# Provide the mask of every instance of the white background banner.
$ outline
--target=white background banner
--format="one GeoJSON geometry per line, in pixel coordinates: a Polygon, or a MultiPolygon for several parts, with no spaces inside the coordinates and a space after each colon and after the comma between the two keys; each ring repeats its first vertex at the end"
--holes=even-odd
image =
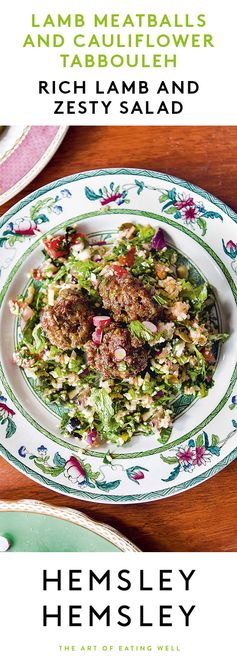
{"type": "Polygon", "coordinates": [[[219,4],[214,0],[170,0],[158,3],[152,0],[144,4],[141,0],[129,0],[128,4],[109,0],[102,0],[99,4],[93,0],[81,3],[44,0],[40,2],[7,0],[1,6],[1,107],[0,116],[1,124],[106,124],[171,124],[205,124],[235,124],[237,119],[235,82],[236,56],[236,31],[237,5],[231,0],[219,4]],[[147,83],[147,92],[139,93],[139,81],[147,83]],[[39,81],[46,83],[46,90],[39,95],[39,81]],[[127,88],[123,92],[123,81],[127,88]],[[60,92],[58,86],[63,82],[60,92]]]}
{"type": "Polygon", "coordinates": [[[77,661],[94,662],[135,660],[153,663],[157,661],[191,663],[208,661],[236,663],[236,570],[237,554],[174,554],[154,553],[76,554],[2,554],[0,564],[0,582],[1,592],[0,613],[1,635],[1,661],[23,660],[27,663],[77,661]],[[89,605],[100,613],[109,605],[111,625],[106,627],[105,617],[100,620],[95,618],[93,627],[89,626],[89,605]],[[90,569],[100,577],[109,569],[110,587],[107,591],[105,580],[100,584],[94,582],[93,591],[89,590],[90,569]],[[61,605],[61,628],[55,618],[49,618],[47,627],[43,627],[43,608],[45,604],[49,613],[55,614],[61,605]],[[47,591],[43,591],[43,572],[45,568],[48,578],[56,578],[59,570],[61,571],[61,592],[55,582],[48,583],[47,591]],[[119,606],[126,606],[125,612],[130,615],[131,625],[126,627],[117,625],[118,620],[126,622],[119,614],[119,606]],[[69,626],[69,606],[81,606],[74,609],[74,620],[83,626],[69,626]],[[185,617],[180,606],[187,612],[194,606],[189,627],[185,626],[185,617]],[[189,582],[189,590],[185,590],[185,582],[180,570],[188,577],[192,570],[196,570],[189,582]],[[144,606],[143,621],[154,625],[140,626],[140,606],[144,606]],[[69,592],[69,570],[73,570],[74,589],[69,592]],[[165,623],[172,622],[172,626],[160,626],[160,609],[165,623]],[[143,572],[143,590],[140,584],[140,571],[143,572]],[[130,580],[131,589],[124,590],[128,583],[124,579],[130,580]],[[123,570],[123,580],[117,574],[123,570]]]}

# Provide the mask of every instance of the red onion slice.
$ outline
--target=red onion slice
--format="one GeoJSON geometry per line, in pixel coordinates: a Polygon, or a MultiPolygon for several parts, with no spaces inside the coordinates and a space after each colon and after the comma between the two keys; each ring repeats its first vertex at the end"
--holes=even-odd
{"type": "Polygon", "coordinates": [[[87,444],[89,444],[91,447],[97,440],[97,431],[95,428],[89,431],[88,430],[87,436],[87,440],[86,438],[87,444]]]}
{"type": "Polygon", "coordinates": [[[155,234],[152,240],[151,246],[153,249],[160,250],[167,247],[167,245],[165,239],[163,230],[160,227],[155,234]]]}

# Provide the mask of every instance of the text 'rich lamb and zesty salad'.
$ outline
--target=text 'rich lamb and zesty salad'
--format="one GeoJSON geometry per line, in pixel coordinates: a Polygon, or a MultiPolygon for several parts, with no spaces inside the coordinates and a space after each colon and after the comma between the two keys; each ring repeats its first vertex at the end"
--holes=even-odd
{"type": "Polygon", "coordinates": [[[167,245],[163,230],[126,222],[120,228],[114,244],[90,240],[74,226],[66,227],[65,233],[44,238],[44,262],[31,272],[31,280],[26,293],[10,303],[11,311],[20,318],[20,338],[14,360],[34,381],[44,400],[64,407],[61,425],[62,432],[92,446],[105,442],[120,445],[128,442],[134,433],[150,434],[157,432],[161,441],[166,441],[171,433],[173,417],[173,404],[181,394],[204,397],[213,383],[217,341],[224,341],[227,336],[219,333],[212,318],[213,296],[205,281],[196,286],[192,281],[187,265],[174,248],[167,245]]]}

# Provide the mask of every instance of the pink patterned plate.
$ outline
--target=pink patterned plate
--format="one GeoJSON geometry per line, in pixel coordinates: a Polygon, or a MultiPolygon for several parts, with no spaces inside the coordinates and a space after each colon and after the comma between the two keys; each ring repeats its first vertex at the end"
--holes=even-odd
{"type": "Polygon", "coordinates": [[[57,150],[67,131],[68,127],[48,126],[11,126],[5,128],[0,135],[0,204],[5,203],[18,193],[36,177],[46,165],[57,150]]]}

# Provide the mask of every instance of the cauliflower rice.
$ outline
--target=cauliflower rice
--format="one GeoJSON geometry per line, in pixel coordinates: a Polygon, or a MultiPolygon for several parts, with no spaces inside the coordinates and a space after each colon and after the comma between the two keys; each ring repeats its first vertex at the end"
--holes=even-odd
{"type": "Polygon", "coordinates": [[[219,334],[212,316],[213,296],[207,283],[202,281],[197,285],[192,281],[187,264],[182,264],[182,260],[176,250],[168,246],[162,229],[127,223],[122,225],[113,245],[102,242],[93,243],[74,226],[66,227],[64,234],[48,237],[44,242],[44,260],[40,266],[32,271],[31,280],[26,293],[10,303],[11,312],[18,316],[20,332],[18,345],[14,357],[15,362],[32,379],[43,400],[62,408],[61,429],[64,434],[78,439],[78,443],[95,446],[103,442],[120,445],[127,443],[135,433],[157,434],[161,442],[166,442],[171,432],[174,418],[174,404],[179,396],[184,395],[193,399],[206,396],[213,384],[218,342],[226,339],[227,335],[219,334]]]}

